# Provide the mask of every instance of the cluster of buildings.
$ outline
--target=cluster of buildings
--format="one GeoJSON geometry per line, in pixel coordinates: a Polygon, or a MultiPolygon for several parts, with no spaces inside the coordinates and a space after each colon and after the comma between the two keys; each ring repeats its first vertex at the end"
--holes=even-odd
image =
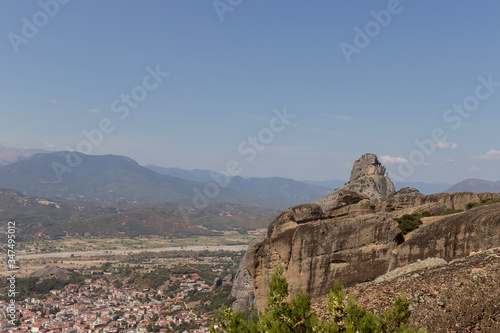
{"type": "Polygon", "coordinates": [[[184,299],[190,290],[211,290],[211,286],[206,285],[203,281],[187,276],[181,284],[181,290],[173,297],[169,297],[162,292],[151,290],[147,287],[142,290],[127,288],[117,288],[114,283],[101,277],[94,279],[86,279],[84,285],[72,284],[67,285],[64,290],[52,290],[53,297],[42,299],[29,298],[16,303],[17,326],[13,326],[5,311],[8,305],[6,301],[0,301],[0,332],[52,332],[67,333],[146,332],[155,327],[160,328],[160,332],[183,331],[193,333],[209,332],[208,326],[212,324],[209,319],[202,315],[198,315],[188,309],[184,299]]]}

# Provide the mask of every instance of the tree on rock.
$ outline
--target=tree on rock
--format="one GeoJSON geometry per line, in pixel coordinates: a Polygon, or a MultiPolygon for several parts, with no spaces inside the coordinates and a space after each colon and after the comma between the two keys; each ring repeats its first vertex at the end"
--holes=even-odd
{"type": "MultiPolygon", "coordinates": [[[[307,333],[311,332],[342,333],[424,333],[424,329],[415,330],[409,326],[411,315],[406,299],[400,297],[396,300],[394,307],[385,311],[382,317],[376,315],[357,305],[353,296],[348,299],[346,304],[346,293],[344,287],[337,281],[329,296],[328,303],[328,308],[331,318],[322,322],[319,321],[317,316],[311,309],[311,298],[301,290],[289,300],[288,282],[284,276],[284,268],[280,264],[275,270],[269,284],[270,289],[267,301],[267,307],[258,319],[246,321],[240,312],[234,312],[229,308],[224,308],[218,316],[220,330],[230,333],[307,333]]],[[[212,326],[209,332],[216,333],[217,329],[212,326]]]]}

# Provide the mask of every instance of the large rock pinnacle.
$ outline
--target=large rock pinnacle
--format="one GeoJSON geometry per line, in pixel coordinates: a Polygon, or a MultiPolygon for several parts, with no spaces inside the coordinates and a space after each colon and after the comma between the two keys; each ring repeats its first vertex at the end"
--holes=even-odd
{"type": "Polygon", "coordinates": [[[394,185],[386,173],[386,169],[379,161],[375,154],[368,153],[361,156],[358,160],[354,162],[349,182],[343,187],[334,191],[325,197],[314,203],[319,204],[325,213],[335,210],[343,206],[342,199],[347,191],[348,193],[356,192],[360,197],[364,197],[374,204],[379,203],[387,199],[396,192],[394,185]]]}
{"type": "Polygon", "coordinates": [[[385,176],[386,172],[386,168],[381,164],[375,154],[368,153],[361,156],[360,159],[356,160],[353,165],[349,182],[351,182],[365,176],[385,176]]]}

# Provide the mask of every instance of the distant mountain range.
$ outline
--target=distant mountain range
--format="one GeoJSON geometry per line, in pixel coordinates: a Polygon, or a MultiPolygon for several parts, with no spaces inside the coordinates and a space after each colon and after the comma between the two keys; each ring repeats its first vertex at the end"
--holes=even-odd
{"type": "Polygon", "coordinates": [[[485,192],[491,192],[500,193],[500,181],[496,182],[478,179],[467,179],[460,182],[447,189],[445,192],[452,193],[457,192],[461,192],[466,191],[478,193],[485,192]]]}
{"type": "Polygon", "coordinates": [[[161,175],[139,164],[128,157],[112,155],[81,155],[82,159],[80,164],[74,168],[68,167],[67,159],[70,155],[66,152],[56,152],[35,155],[28,159],[0,167],[0,187],[18,190],[25,195],[102,203],[113,203],[120,200],[125,200],[132,203],[171,202],[179,202],[189,206],[201,206],[208,201],[218,201],[274,209],[281,209],[286,208],[287,204],[278,200],[271,200],[248,195],[230,189],[218,188],[219,195],[205,194],[204,184],[166,175],[161,175]],[[65,171],[62,175],[62,181],[59,181],[54,169],[55,165],[65,171]]]}
{"type": "Polygon", "coordinates": [[[50,153],[36,154],[29,158],[0,167],[0,187],[17,190],[26,195],[110,204],[122,200],[137,204],[156,202],[177,202],[192,207],[199,207],[209,202],[224,202],[270,209],[284,209],[301,203],[314,201],[328,194],[329,189],[284,178],[251,178],[233,177],[228,184],[216,185],[208,170],[191,170],[156,168],[161,174],[143,166],[128,157],[112,155],[81,155],[81,163],[74,165],[68,164],[68,159],[71,155],[67,152],[50,153]],[[62,178],[58,179],[54,165],[62,178]],[[205,183],[212,183],[209,187],[205,183]]]}
{"type": "MultiPolygon", "coordinates": [[[[278,177],[256,178],[245,178],[237,176],[230,179],[225,188],[233,190],[249,195],[284,202],[288,207],[303,203],[313,202],[325,196],[331,192],[329,188],[317,185],[313,185],[291,179],[278,177]]],[[[145,166],[161,174],[204,183],[212,183],[217,179],[226,179],[223,174],[213,171],[196,169],[192,170],[188,170],[177,168],[165,168],[152,165],[145,166]]]]}
{"type": "MultiPolygon", "coordinates": [[[[235,189],[244,193],[265,197],[276,198],[286,201],[286,193],[279,194],[275,191],[278,184],[286,188],[294,188],[300,190],[297,186],[301,184],[302,191],[307,190],[302,196],[303,201],[300,201],[301,197],[295,193],[295,198],[289,202],[291,207],[292,202],[304,203],[316,201],[315,197],[327,190],[325,195],[332,191],[345,185],[347,181],[338,179],[325,181],[296,181],[289,179],[276,177],[262,178],[251,178],[247,179],[234,176],[227,188],[235,189]],[[313,185],[315,188],[306,188],[303,184],[313,185]]],[[[480,185],[463,187],[461,182],[455,185],[448,183],[430,183],[418,182],[393,182],[397,190],[406,187],[410,187],[418,189],[421,193],[427,195],[445,192],[469,191],[478,193],[483,192],[500,192],[500,190],[496,190],[491,184],[500,184],[500,181],[496,183],[487,181],[482,181],[483,186],[480,185]],[[455,189],[454,186],[460,186],[455,189]]],[[[189,170],[178,168],[165,168],[153,165],[148,165],[147,167],[159,173],[163,174],[200,182],[212,182],[213,178],[209,175],[215,175],[219,176],[220,174],[214,171],[197,169],[189,170]]],[[[471,179],[463,182],[471,183],[471,179]]]]}
{"type": "MultiPolygon", "coordinates": [[[[142,166],[128,157],[113,155],[79,155],[83,158],[78,166],[68,164],[68,152],[49,152],[41,150],[17,149],[0,146],[0,159],[5,165],[0,166],[0,188],[10,188],[21,192],[26,195],[63,199],[71,202],[86,201],[102,204],[110,204],[121,201],[137,204],[167,202],[181,203],[189,207],[198,206],[212,202],[239,204],[244,206],[280,210],[302,203],[313,202],[325,196],[335,189],[343,186],[346,182],[342,180],[318,181],[298,181],[291,179],[278,177],[254,178],[233,177],[227,182],[218,187],[214,182],[214,178],[225,179],[223,175],[214,171],[197,169],[189,170],[178,168],[166,168],[153,165],[142,166]],[[54,169],[54,163],[59,166],[63,178],[59,179],[54,169]]],[[[467,180],[455,185],[446,183],[432,184],[421,182],[395,182],[396,190],[405,187],[414,187],[424,194],[444,192],[467,191],[482,192],[487,191],[500,192],[499,183],[477,180],[467,180]]]]}

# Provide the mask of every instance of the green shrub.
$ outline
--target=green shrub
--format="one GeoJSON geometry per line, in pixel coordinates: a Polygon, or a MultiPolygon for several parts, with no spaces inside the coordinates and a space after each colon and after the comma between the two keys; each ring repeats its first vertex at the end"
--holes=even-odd
{"type": "MultiPolygon", "coordinates": [[[[328,298],[328,310],[331,316],[329,320],[320,322],[311,308],[310,296],[300,291],[288,302],[288,284],[283,273],[283,269],[280,264],[275,271],[269,284],[270,290],[267,302],[267,307],[261,316],[247,321],[240,312],[234,312],[229,308],[224,308],[218,316],[220,328],[229,333],[310,333],[315,332],[322,333],[352,333],[356,332],[391,333],[425,333],[424,329],[415,330],[408,325],[412,320],[407,300],[401,297],[396,300],[393,307],[384,312],[382,317],[372,313],[357,305],[353,296],[348,299],[346,307],[345,303],[346,293],[344,288],[337,280],[328,298]]],[[[209,332],[218,332],[212,325],[209,332]]]]}
{"type": "Polygon", "coordinates": [[[494,204],[500,202],[500,199],[496,199],[486,198],[487,199],[482,199],[480,203],[476,202],[472,202],[467,204],[466,207],[467,210],[477,207],[494,204]]]}
{"type": "Polygon", "coordinates": [[[431,215],[429,211],[423,211],[421,214],[422,217],[430,217],[431,215]]]}
{"type": "Polygon", "coordinates": [[[481,201],[481,205],[487,205],[494,204],[500,202],[500,199],[495,199],[487,198],[489,199],[484,199],[481,201]]]}
{"type": "Polygon", "coordinates": [[[422,223],[421,218],[425,216],[422,214],[414,213],[416,214],[406,214],[399,218],[394,218],[395,221],[398,222],[398,225],[403,234],[404,235],[418,228],[422,223]]]}
{"type": "Polygon", "coordinates": [[[469,210],[473,208],[477,207],[481,204],[476,202],[470,202],[472,203],[468,203],[466,206],[466,209],[469,210]]]}

